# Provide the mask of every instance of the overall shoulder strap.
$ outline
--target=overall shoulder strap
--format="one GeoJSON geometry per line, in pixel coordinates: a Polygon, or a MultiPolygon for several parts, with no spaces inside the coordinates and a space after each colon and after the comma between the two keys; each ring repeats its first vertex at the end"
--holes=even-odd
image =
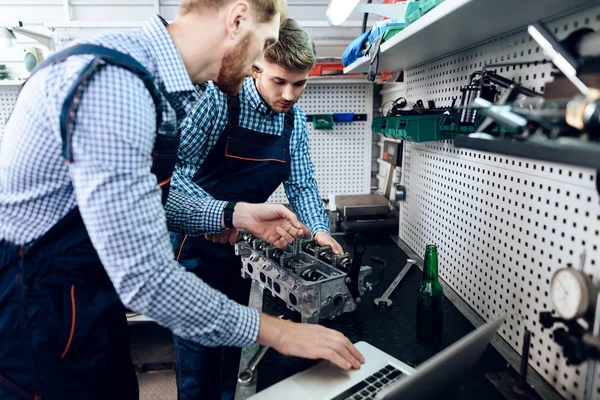
{"type": "Polygon", "coordinates": [[[290,140],[294,127],[295,123],[295,119],[294,108],[293,107],[286,113],[285,117],[284,124],[283,136],[287,139],[290,140]]]}
{"type": "Polygon", "coordinates": [[[228,96],[227,100],[228,108],[228,125],[239,125],[239,119],[241,111],[240,105],[240,101],[238,96],[228,96]]]}
{"type": "Polygon", "coordinates": [[[117,66],[125,69],[137,75],[142,81],[152,97],[156,111],[156,124],[157,130],[162,121],[161,95],[154,83],[154,79],[144,66],[131,56],[116,50],[93,44],[79,44],[67,48],[54,54],[38,65],[31,75],[48,66],[64,60],[71,56],[82,55],[91,55],[95,56],[82,70],[74,81],[65,100],[61,109],[60,122],[60,126],[62,142],[62,153],[64,158],[69,162],[73,161],[71,147],[71,133],[69,129],[70,122],[75,115],[75,106],[80,86],[100,67],[107,64],[117,66]]]}

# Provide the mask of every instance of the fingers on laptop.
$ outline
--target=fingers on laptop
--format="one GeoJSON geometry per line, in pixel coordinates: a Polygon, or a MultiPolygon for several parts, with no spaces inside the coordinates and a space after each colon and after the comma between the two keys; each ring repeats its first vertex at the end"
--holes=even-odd
{"type": "Polygon", "coordinates": [[[364,361],[364,357],[344,335],[336,331],[317,325],[302,324],[301,326],[312,332],[306,332],[301,336],[306,340],[303,347],[304,357],[316,359],[323,359],[328,360],[340,367],[344,369],[358,369],[364,361]]]}

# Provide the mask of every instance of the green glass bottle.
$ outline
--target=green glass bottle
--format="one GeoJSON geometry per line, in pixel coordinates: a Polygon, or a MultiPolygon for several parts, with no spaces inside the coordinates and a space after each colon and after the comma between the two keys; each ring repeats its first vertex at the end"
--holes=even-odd
{"type": "Polygon", "coordinates": [[[422,280],[419,285],[417,297],[417,337],[421,340],[428,343],[438,343],[442,341],[443,327],[443,304],[444,298],[443,289],[438,279],[438,257],[436,245],[431,244],[426,246],[426,252],[424,260],[424,264],[422,280]]]}

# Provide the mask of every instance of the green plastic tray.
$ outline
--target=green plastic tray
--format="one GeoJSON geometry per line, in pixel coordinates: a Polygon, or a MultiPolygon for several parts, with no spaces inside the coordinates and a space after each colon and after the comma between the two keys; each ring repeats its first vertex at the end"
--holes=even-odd
{"type": "Polygon", "coordinates": [[[405,14],[405,22],[406,26],[407,26],[415,21],[421,17],[421,11],[419,6],[419,2],[410,2],[407,6],[407,8],[405,14]]]}
{"type": "MultiPolygon", "coordinates": [[[[473,125],[461,125],[458,121],[460,117],[460,112],[456,112],[451,115],[445,115],[440,121],[440,131],[447,133],[462,134],[467,134],[474,133],[477,127],[482,123],[485,118],[483,115],[479,115],[473,125]]],[[[518,132],[512,129],[506,128],[501,128],[500,126],[496,126],[492,129],[491,133],[498,133],[501,131],[508,133],[516,134],[518,132]]]]}
{"type": "Polygon", "coordinates": [[[388,40],[404,29],[404,27],[396,26],[395,26],[387,29],[383,37],[382,42],[384,42],[388,40]]]}
{"type": "Polygon", "coordinates": [[[319,115],[313,115],[313,123],[314,129],[333,129],[334,122],[334,118],[333,115],[327,114],[321,114],[319,115]]]}
{"type": "Polygon", "coordinates": [[[432,9],[444,1],[442,0],[422,0],[420,1],[420,5],[419,7],[421,12],[421,16],[428,12],[432,9]]]}
{"type": "Polygon", "coordinates": [[[374,118],[372,125],[373,131],[384,136],[414,142],[423,142],[445,140],[453,139],[455,135],[451,132],[442,130],[440,123],[445,116],[441,114],[434,114],[430,115],[399,116],[389,117],[382,117],[374,118]]]}

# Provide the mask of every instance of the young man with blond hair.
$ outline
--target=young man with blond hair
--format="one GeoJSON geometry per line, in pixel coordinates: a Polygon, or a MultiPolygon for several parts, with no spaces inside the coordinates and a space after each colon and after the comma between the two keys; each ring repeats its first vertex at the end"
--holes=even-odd
{"type": "MultiPolygon", "coordinates": [[[[234,208],[240,202],[248,202],[267,207],[272,205],[263,204],[278,186],[283,183],[288,199],[302,222],[309,227],[312,235],[321,246],[331,245],[334,251],[339,254],[344,250],[330,235],[328,219],[319,194],[309,151],[309,142],[305,114],[294,105],[305,90],[309,72],[315,61],[315,48],[311,37],[294,20],[288,19],[281,28],[278,43],[265,51],[262,71],[254,71],[254,78],[246,78],[238,97],[228,96],[213,84],[208,84],[202,97],[181,125],[182,139],[171,192],[198,198],[198,207],[193,210],[208,218],[212,210],[234,208]]],[[[204,223],[190,220],[185,205],[171,206],[182,214],[176,221],[177,230],[188,234],[171,234],[177,259],[187,268],[213,287],[242,304],[248,304],[250,281],[240,278],[241,260],[235,255],[232,245],[238,239],[238,225],[234,222],[221,232],[221,225],[204,223]]],[[[178,392],[181,400],[224,400],[233,398],[239,361],[240,349],[222,347],[208,348],[175,335],[178,392]]],[[[177,197],[170,198],[170,203],[177,203],[177,197]]]]}
{"type": "MultiPolygon", "coordinates": [[[[137,381],[130,356],[127,327],[123,306],[149,316],[182,337],[206,345],[245,346],[258,341],[285,353],[311,357],[327,357],[326,352],[355,363],[360,356],[341,334],[327,330],[305,331],[307,338],[299,338],[293,324],[286,324],[231,301],[180,266],[173,258],[163,204],[166,200],[179,142],[178,124],[199,98],[193,84],[212,80],[227,93],[235,96],[249,68],[259,71],[262,52],[277,41],[280,20],[287,10],[282,0],[183,1],[178,18],[171,24],[155,15],[140,29],[126,34],[110,34],[77,42],[45,61],[22,88],[0,144],[0,397],[4,400],[44,399],[129,400],[139,398],[137,381]],[[309,337],[335,337],[329,346],[315,351],[309,337]]],[[[236,223],[279,245],[303,234],[304,228],[294,215],[282,209],[263,211],[254,205],[240,203],[236,211],[236,223]]],[[[179,193],[180,203],[195,200],[179,193]]]]}

